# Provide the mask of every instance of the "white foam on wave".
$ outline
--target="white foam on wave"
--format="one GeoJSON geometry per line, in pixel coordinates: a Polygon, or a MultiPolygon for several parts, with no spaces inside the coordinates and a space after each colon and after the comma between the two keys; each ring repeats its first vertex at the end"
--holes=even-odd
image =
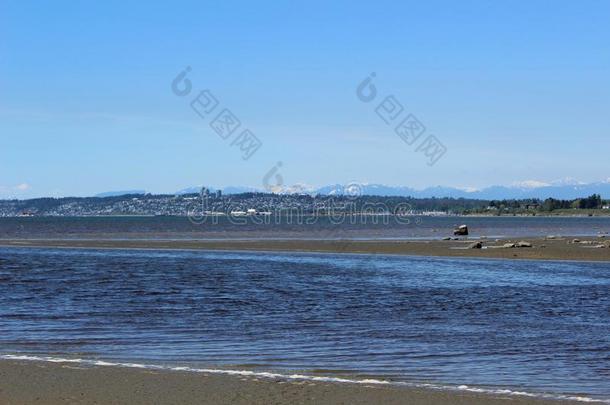
{"type": "Polygon", "coordinates": [[[465,391],[474,393],[529,397],[546,399],[575,401],[591,403],[603,403],[610,404],[610,400],[604,400],[585,397],[560,394],[532,393],[521,391],[514,391],[506,389],[491,389],[472,387],[467,385],[447,386],[436,384],[397,382],[375,379],[351,379],[336,377],[303,375],[299,374],[284,374],[269,372],[242,370],[195,368],[186,366],[168,366],[149,364],[112,362],[97,360],[74,358],[65,358],[45,356],[15,355],[5,354],[0,355],[0,359],[26,361],[40,361],[58,363],[76,363],[89,365],[162,370],[240,376],[282,380],[298,380],[322,382],[354,384],[381,385],[389,385],[438,390],[450,390],[465,391]]]}

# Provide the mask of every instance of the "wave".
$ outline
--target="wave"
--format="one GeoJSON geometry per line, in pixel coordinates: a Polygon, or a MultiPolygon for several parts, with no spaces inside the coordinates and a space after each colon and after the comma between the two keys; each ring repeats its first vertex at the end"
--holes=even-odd
{"type": "Polygon", "coordinates": [[[610,404],[610,400],[596,399],[588,397],[559,394],[535,393],[505,389],[493,389],[472,387],[465,385],[454,386],[425,383],[415,383],[391,381],[376,379],[351,379],[336,377],[295,374],[282,374],[272,372],[241,370],[197,368],[184,366],[175,366],[148,364],[115,362],[88,359],[41,356],[1,354],[0,359],[8,360],[33,361],[60,363],[75,363],[96,366],[103,366],[189,372],[263,378],[275,380],[293,380],[351,384],[384,385],[440,390],[464,391],[473,393],[528,397],[546,399],[575,401],[591,403],[603,403],[610,404]]]}

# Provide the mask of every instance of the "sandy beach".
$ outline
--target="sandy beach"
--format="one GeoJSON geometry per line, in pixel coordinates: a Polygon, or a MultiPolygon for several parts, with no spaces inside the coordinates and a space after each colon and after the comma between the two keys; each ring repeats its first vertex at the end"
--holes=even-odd
{"type": "Polygon", "coordinates": [[[398,240],[319,240],[305,239],[293,240],[289,239],[277,240],[238,240],[234,239],[220,240],[166,240],[144,239],[115,240],[97,239],[0,239],[0,246],[24,247],[71,248],[140,249],[182,249],[207,250],[279,251],[381,254],[393,254],[423,256],[492,258],[503,259],[560,260],[595,261],[610,261],[610,239],[593,237],[583,238],[564,237],[551,239],[539,238],[495,239],[425,240],[410,241],[398,240]],[[518,247],[508,248],[503,246],[524,241],[530,243],[532,247],[518,247]],[[482,248],[476,249],[468,248],[472,243],[481,242],[482,248]]]}
{"type": "Polygon", "coordinates": [[[1,360],[0,365],[0,403],[15,405],[39,403],[51,405],[60,404],[256,404],[367,404],[377,403],[421,405],[462,404],[467,405],[548,404],[579,403],[572,401],[543,400],[529,397],[491,395],[452,391],[435,391],[388,386],[284,380],[173,371],[165,371],[103,366],[93,367],[70,363],[65,364],[25,361],[1,360]]]}

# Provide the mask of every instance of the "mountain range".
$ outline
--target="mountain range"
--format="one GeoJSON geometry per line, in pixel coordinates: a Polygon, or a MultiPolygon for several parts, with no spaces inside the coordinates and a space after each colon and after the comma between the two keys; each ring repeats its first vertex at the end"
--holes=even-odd
{"type": "MultiPolygon", "coordinates": [[[[599,194],[604,198],[610,198],[610,180],[591,183],[582,183],[569,178],[552,183],[548,183],[532,180],[521,182],[508,186],[492,186],[481,189],[466,189],[451,187],[436,186],[423,189],[416,189],[404,186],[394,186],[366,183],[334,184],[321,187],[315,187],[302,184],[281,187],[280,194],[308,194],[333,195],[350,194],[412,197],[417,198],[446,197],[491,200],[536,198],[541,199],[552,198],[569,200],[588,196],[592,194],[599,194]]],[[[251,187],[237,187],[233,186],[221,189],[224,194],[235,194],[247,192],[261,192],[265,190],[251,187]]],[[[176,194],[198,193],[201,187],[191,187],[177,192],[176,194]]],[[[217,191],[213,187],[210,191],[217,191]]]]}
{"type": "Polygon", "coordinates": [[[100,193],[95,195],[94,197],[102,198],[107,197],[115,197],[124,195],[139,194],[144,194],[147,192],[144,190],[124,190],[122,191],[112,191],[100,193]]]}

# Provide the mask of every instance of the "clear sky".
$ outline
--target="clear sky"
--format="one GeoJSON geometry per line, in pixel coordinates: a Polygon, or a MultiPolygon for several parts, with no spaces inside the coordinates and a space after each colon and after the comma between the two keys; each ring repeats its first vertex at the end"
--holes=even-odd
{"type": "Polygon", "coordinates": [[[610,1],[394,1],[285,1],[262,2],[242,1],[146,1],[0,1],[0,196],[89,195],[108,190],[143,189],[152,192],[171,192],[197,184],[261,186],[263,177],[279,161],[284,182],[317,185],[362,181],[420,188],[437,185],[475,187],[529,180],[551,181],[569,176],[587,182],[610,178],[610,1]],[[408,145],[375,112],[376,105],[390,94],[427,127],[424,137],[433,133],[448,150],[432,167],[417,145],[408,145]],[[190,107],[189,102],[203,89],[209,89],[220,102],[213,115],[228,107],[243,124],[229,139],[223,139],[208,126],[213,117],[200,118],[190,107]],[[233,141],[247,127],[262,141],[262,147],[247,161],[233,141]],[[356,86],[373,71],[378,97],[367,104],[356,97],[356,86]],[[171,82],[188,65],[192,94],[182,97],[172,93],[171,82]]]}

